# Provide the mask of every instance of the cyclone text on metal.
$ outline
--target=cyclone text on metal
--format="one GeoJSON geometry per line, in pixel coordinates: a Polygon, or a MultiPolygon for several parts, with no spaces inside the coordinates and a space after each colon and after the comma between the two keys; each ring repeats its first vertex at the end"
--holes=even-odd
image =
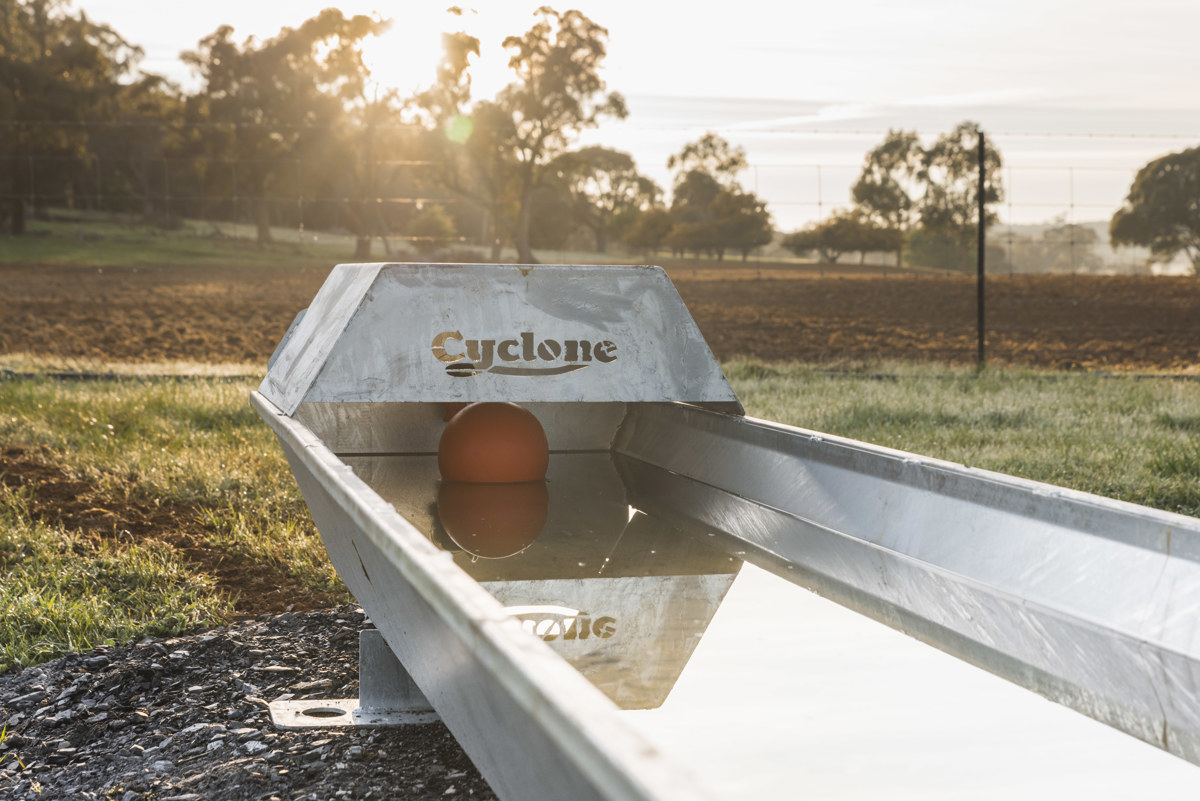
{"type": "Polygon", "coordinates": [[[432,341],[432,353],[437,360],[447,364],[446,372],[455,377],[469,377],[483,372],[516,376],[540,376],[557,375],[583,369],[593,362],[605,364],[616,361],[618,348],[615,342],[607,340],[594,342],[582,339],[559,340],[551,338],[537,338],[533,332],[522,332],[515,337],[504,339],[468,339],[459,331],[445,331],[437,334],[432,341]]]}

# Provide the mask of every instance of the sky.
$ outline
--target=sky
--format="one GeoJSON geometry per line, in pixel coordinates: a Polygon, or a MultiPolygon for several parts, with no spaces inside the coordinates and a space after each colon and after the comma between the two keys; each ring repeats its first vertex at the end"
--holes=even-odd
{"type": "MultiPolygon", "coordinates": [[[[603,78],[629,101],[630,117],[587,133],[580,144],[600,144],[631,152],[643,172],[669,188],[668,156],[711,129],[746,149],[751,167],[740,180],[767,200],[779,229],[792,230],[844,206],[865,154],[893,127],[919,131],[927,141],[965,119],[980,121],[1005,157],[1007,197],[1001,220],[1023,224],[1059,218],[1075,221],[1109,218],[1123,198],[1135,171],[1150,159],[1200,143],[1200,49],[1194,42],[1200,23],[1200,3],[1195,0],[1004,0],[987,4],[947,0],[841,0],[837,3],[758,0],[687,5],[624,0],[583,0],[573,5],[610,32],[603,78]]],[[[508,81],[502,39],[528,29],[539,1],[490,0],[453,18],[442,3],[354,1],[337,4],[346,13],[376,14],[394,20],[390,31],[368,47],[367,59],[380,83],[414,90],[432,80],[442,30],[461,29],[480,37],[483,53],[473,68],[475,97],[491,97],[508,81]]],[[[162,73],[192,90],[199,86],[177,57],[222,24],[233,25],[236,39],[268,38],[331,5],[326,1],[292,0],[286,4],[222,0],[172,5],[169,16],[148,13],[144,0],[76,0],[75,6],[145,49],[144,70],[162,73]]]]}

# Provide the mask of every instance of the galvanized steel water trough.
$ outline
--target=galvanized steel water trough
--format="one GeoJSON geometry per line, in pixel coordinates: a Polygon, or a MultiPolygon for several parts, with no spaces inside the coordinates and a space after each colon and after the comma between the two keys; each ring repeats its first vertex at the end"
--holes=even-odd
{"type": "Polygon", "coordinates": [[[744,416],[740,404],[664,272],[654,267],[497,266],[374,264],[338,266],[279,346],[252,404],[278,435],[331,559],[409,675],[502,799],[701,799],[711,792],[627,720],[619,710],[659,706],[686,664],[744,560],[1193,763],[1200,763],[1200,521],[744,416]],[[447,403],[517,401],[539,416],[553,449],[546,534],[508,567],[447,545],[437,519],[435,454],[447,403]],[[612,630],[584,613],[600,597],[625,598],[621,620],[644,616],[619,653],[603,637],[612,630]],[[644,645],[667,627],[669,644],[644,645]]]}

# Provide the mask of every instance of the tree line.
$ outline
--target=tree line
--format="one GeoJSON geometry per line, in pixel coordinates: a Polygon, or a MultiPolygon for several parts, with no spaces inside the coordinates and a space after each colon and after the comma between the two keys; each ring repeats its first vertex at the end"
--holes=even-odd
{"type": "Polygon", "coordinates": [[[677,165],[673,201],[667,206],[663,189],[639,172],[630,154],[604,147],[575,147],[582,131],[628,114],[624,98],[608,90],[601,76],[609,33],[580,12],[539,8],[528,31],[503,40],[513,80],[491,100],[471,96],[471,66],[481,42],[462,30],[442,34],[443,54],[429,88],[410,96],[375,86],[362,57],[361,42],[386,31],[388,21],[329,9],[264,41],[235,39],[231,26],[221,26],[181,56],[202,82],[194,93],[138,69],[142,49],[60,0],[0,0],[0,162],[4,167],[0,220],[12,235],[24,234],[28,215],[45,215],[52,206],[114,207],[136,203],[143,218],[169,224],[184,216],[233,220],[249,214],[260,242],[269,242],[274,226],[351,230],[357,240],[357,257],[368,257],[373,241],[399,231],[429,250],[464,234],[515,247],[521,261],[533,261],[533,247],[563,247],[571,237],[585,237],[601,253],[616,239],[642,250],[664,246],[700,253],[747,252],[771,240],[771,221],[764,202],[737,184],[735,171],[745,167],[745,153],[713,134],[686,146],[671,161],[677,165]]]}
{"type": "Polygon", "coordinates": [[[906,252],[912,262],[940,269],[964,269],[975,262],[978,239],[980,192],[982,188],[985,226],[998,220],[992,207],[1004,198],[1000,177],[1002,158],[976,122],[966,121],[925,148],[915,131],[890,130],[882,142],[866,154],[862,171],[852,188],[853,207],[784,237],[783,245],[797,254],[816,252],[823,261],[836,262],[843,253],[894,252],[897,265],[904,265],[906,252]],[[982,184],[980,177],[980,147],[982,142],[982,184]]]}
{"type": "MultiPolygon", "coordinates": [[[[673,176],[669,194],[640,172],[631,154],[600,146],[577,147],[582,132],[628,115],[627,103],[601,78],[609,32],[580,12],[538,8],[527,31],[503,39],[512,81],[492,99],[472,98],[471,67],[482,43],[464,31],[446,31],[430,87],[411,96],[376,86],[362,58],[361,43],[386,31],[389,21],[329,9],[266,40],[236,40],[231,26],[221,26],[181,56],[202,82],[192,93],[138,67],[143,51],[111,28],[70,9],[69,0],[0,0],[0,222],[12,235],[24,234],[28,215],[44,215],[54,206],[128,209],[132,202],[145,219],[169,225],[188,215],[213,220],[254,220],[258,242],[269,242],[273,226],[353,232],[358,259],[370,256],[372,242],[400,233],[427,251],[464,237],[516,249],[519,260],[532,263],[534,247],[557,249],[582,242],[602,253],[616,240],[635,250],[743,257],[773,240],[774,231],[766,203],[736,180],[747,167],[746,151],[711,132],[685,145],[667,161],[673,176]]],[[[852,192],[854,206],[784,237],[784,247],[832,262],[849,252],[892,252],[897,261],[955,270],[975,262],[980,126],[968,120],[925,147],[916,132],[893,130],[867,156],[852,192]]],[[[1149,246],[1153,258],[1166,261],[1181,251],[1200,264],[1200,147],[1156,160],[1141,170],[1109,230],[1112,243],[1149,246]]],[[[1000,154],[984,136],[984,204],[989,225],[1003,196],[1000,154]]]]}
{"type": "MultiPolygon", "coordinates": [[[[852,187],[854,206],[784,237],[782,245],[799,255],[816,254],[822,261],[835,262],[846,253],[894,252],[897,265],[904,265],[906,254],[912,263],[944,270],[970,269],[977,257],[980,197],[982,187],[985,228],[998,221],[993,206],[1003,200],[1001,155],[976,122],[966,121],[925,147],[915,131],[892,130],[866,155],[862,172],[852,187]]],[[[1152,160],[1137,173],[1124,203],[1110,219],[1109,237],[1112,247],[1135,246],[1149,248],[1151,262],[1168,262],[1183,253],[1194,274],[1200,274],[1200,150],[1199,146],[1152,160]]],[[[1020,253],[994,254],[1010,264],[1018,258],[1029,270],[1040,271],[1070,270],[1095,268],[1099,259],[1087,250],[1098,240],[1093,231],[1078,225],[1059,224],[1047,229],[1041,241],[1021,241],[1020,253]]]]}

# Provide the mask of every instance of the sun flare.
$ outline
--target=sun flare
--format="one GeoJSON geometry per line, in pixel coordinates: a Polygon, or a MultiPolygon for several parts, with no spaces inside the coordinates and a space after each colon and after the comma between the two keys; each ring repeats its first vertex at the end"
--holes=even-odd
{"type": "Polygon", "coordinates": [[[480,39],[480,56],[472,56],[469,69],[472,83],[472,99],[491,98],[512,79],[507,68],[508,55],[500,44],[506,36],[521,33],[531,20],[500,18],[464,8],[460,13],[411,7],[406,8],[403,17],[393,17],[390,28],[381,35],[363,40],[362,47],[364,61],[371,74],[371,80],[383,89],[396,89],[403,95],[411,95],[428,88],[435,81],[438,65],[443,56],[442,37],[444,33],[464,31],[480,39]]]}

